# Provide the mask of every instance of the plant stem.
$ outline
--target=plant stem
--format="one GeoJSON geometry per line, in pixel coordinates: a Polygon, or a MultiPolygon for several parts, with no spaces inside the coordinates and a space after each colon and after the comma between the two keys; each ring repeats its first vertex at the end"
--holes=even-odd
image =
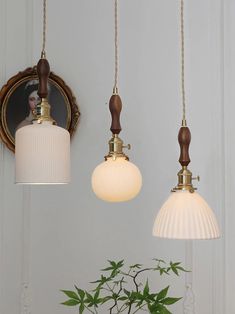
{"type": "Polygon", "coordinates": [[[115,299],[115,302],[113,306],[108,310],[110,310],[110,314],[112,314],[112,310],[117,306],[117,301],[115,299]]]}
{"type": "Polygon", "coordinates": [[[136,273],[134,276],[132,276],[136,289],[136,292],[139,292],[139,286],[136,280],[138,275],[143,272],[151,270],[153,270],[153,268],[147,268],[140,270],[137,272],[136,273]]]}
{"type": "Polygon", "coordinates": [[[107,286],[109,290],[113,293],[114,293],[114,290],[110,287],[108,283],[106,283],[107,286]]]}
{"type": "Polygon", "coordinates": [[[85,307],[90,313],[94,314],[96,312],[94,312],[85,305],[85,307]]]}
{"type": "MultiPolygon", "coordinates": [[[[116,297],[114,305],[108,310],[110,310],[110,314],[111,314],[113,309],[116,307],[117,307],[117,299],[120,294],[123,288],[122,286],[124,279],[124,277],[122,277],[122,279],[120,281],[120,285],[119,289],[117,293],[117,298],[116,297]]],[[[114,292],[114,290],[110,288],[108,284],[107,285],[112,292],[113,294],[114,292]]]]}
{"type": "Polygon", "coordinates": [[[130,303],[128,311],[128,314],[130,314],[131,313],[132,303],[131,301],[130,303]]]}

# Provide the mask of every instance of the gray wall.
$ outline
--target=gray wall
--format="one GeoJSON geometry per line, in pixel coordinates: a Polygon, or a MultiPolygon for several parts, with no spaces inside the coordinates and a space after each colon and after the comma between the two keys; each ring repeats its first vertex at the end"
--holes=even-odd
{"type": "MultiPolygon", "coordinates": [[[[235,81],[235,46],[234,42],[235,22],[235,0],[186,0],[186,79],[188,123],[192,133],[191,157],[192,161],[191,168],[195,175],[200,174],[199,192],[205,197],[216,213],[224,235],[220,241],[190,242],[153,239],[151,232],[156,213],[176,182],[176,174],[179,169],[177,135],[181,117],[179,47],[179,1],[165,0],[122,0],[120,6],[121,23],[120,38],[120,91],[123,101],[122,138],[133,147],[130,153],[131,160],[139,166],[143,175],[143,188],[141,194],[132,202],[111,205],[98,200],[91,191],[90,181],[91,173],[107,151],[110,121],[107,105],[112,90],[113,78],[113,0],[50,0],[48,4],[48,30],[47,55],[53,71],[64,78],[76,95],[82,116],[78,129],[72,141],[72,184],[64,187],[40,187],[24,188],[14,185],[14,156],[1,144],[0,153],[0,314],[51,314],[78,313],[73,309],[65,308],[58,304],[64,299],[59,289],[72,287],[75,282],[87,288],[87,283],[95,279],[106,259],[124,259],[129,263],[148,263],[154,257],[183,262],[194,271],[185,277],[163,279],[159,286],[172,285],[172,295],[186,296],[185,307],[182,302],[171,308],[174,314],[235,314],[233,298],[235,278],[233,262],[234,254],[234,201],[232,197],[235,183],[233,176],[235,159],[233,122],[235,95],[233,88],[235,81]]],[[[0,83],[4,84],[6,80],[17,72],[36,63],[40,55],[41,43],[41,1],[31,0],[0,0],[0,83]]]]}

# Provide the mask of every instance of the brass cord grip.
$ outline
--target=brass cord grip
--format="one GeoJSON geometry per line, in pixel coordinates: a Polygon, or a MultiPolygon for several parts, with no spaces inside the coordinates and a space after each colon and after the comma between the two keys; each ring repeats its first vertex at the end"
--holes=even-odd
{"type": "Polygon", "coordinates": [[[118,87],[116,85],[113,89],[113,95],[118,95],[118,87]]]}
{"type": "Polygon", "coordinates": [[[47,52],[43,51],[41,53],[41,59],[46,59],[46,53],[47,52]]]}
{"type": "Polygon", "coordinates": [[[179,131],[178,138],[179,143],[180,147],[180,156],[179,161],[182,167],[182,168],[178,173],[178,183],[176,187],[172,190],[173,192],[181,190],[186,190],[191,192],[192,194],[196,189],[191,182],[194,180],[200,180],[199,176],[195,177],[197,178],[192,177],[192,173],[187,167],[190,162],[189,151],[189,147],[191,140],[191,134],[189,129],[186,125],[186,120],[185,122],[179,131]]]}

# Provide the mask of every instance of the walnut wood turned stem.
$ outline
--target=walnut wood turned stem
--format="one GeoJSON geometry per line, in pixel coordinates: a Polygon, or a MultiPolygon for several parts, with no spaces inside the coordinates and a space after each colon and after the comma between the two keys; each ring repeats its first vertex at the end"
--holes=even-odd
{"type": "Polygon", "coordinates": [[[111,113],[112,119],[111,127],[110,129],[113,134],[118,134],[121,132],[120,115],[122,108],[122,103],[121,99],[119,95],[114,94],[114,95],[111,96],[109,104],[109,108],[111,113]]]}
{"type": "Polygon", "coordinates": [[[41,58],[38,63],[37,66],[37,72],[39,81],[38,94],[40,98],[47,98],[48,94],[48,80],[50,72],[50,67],[48,62],[47,59],[43,58],[41,58]]]}
{"type": "Polygon", "coordinates": [[[178,138],[179,143],[180,147],[180,156],[179,161],[182,166],[188,166],[188,165],[190,162],[189,150],[189,146],[191,141],[191,135],[190,131],[188,127],[181,127],[179,131],[178,138]]]}

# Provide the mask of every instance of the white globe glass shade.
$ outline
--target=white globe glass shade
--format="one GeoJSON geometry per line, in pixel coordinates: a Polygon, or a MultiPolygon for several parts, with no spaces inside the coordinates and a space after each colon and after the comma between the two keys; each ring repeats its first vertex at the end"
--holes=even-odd
{"type": "Polygon", "coordinates": [[[92,188],[97,197],[105,201],[112,202],[121,202],[130,200],[134,198],[140,192],[142,184],[142,177],[138,167],[129,161],[122,157],[119,157],[115,159],[109,158],[105,161],[96,167],[92,175],[92,188]]]}
{"type": "Polygon", "coordinates": [[[153,231],[153,235],[161,238],[184,239],[212,239],[220,237],[220,233],[216,218],[212,210],[203,198],[197,192],[191,193],[188,191],[178,191],[176,192],[172,192],[170,196],[164,204],[157,215],[154,225],[153,231]]]}
{"type": "Polygon", "coordinates": [[[18,129],[15,136],[15,180],[17,184],[67,184],[70,180],[70,136],[68,131],[60,127],[53,125],[49,122],[44,122],[41,124],[35,123],[18,129]]]}

